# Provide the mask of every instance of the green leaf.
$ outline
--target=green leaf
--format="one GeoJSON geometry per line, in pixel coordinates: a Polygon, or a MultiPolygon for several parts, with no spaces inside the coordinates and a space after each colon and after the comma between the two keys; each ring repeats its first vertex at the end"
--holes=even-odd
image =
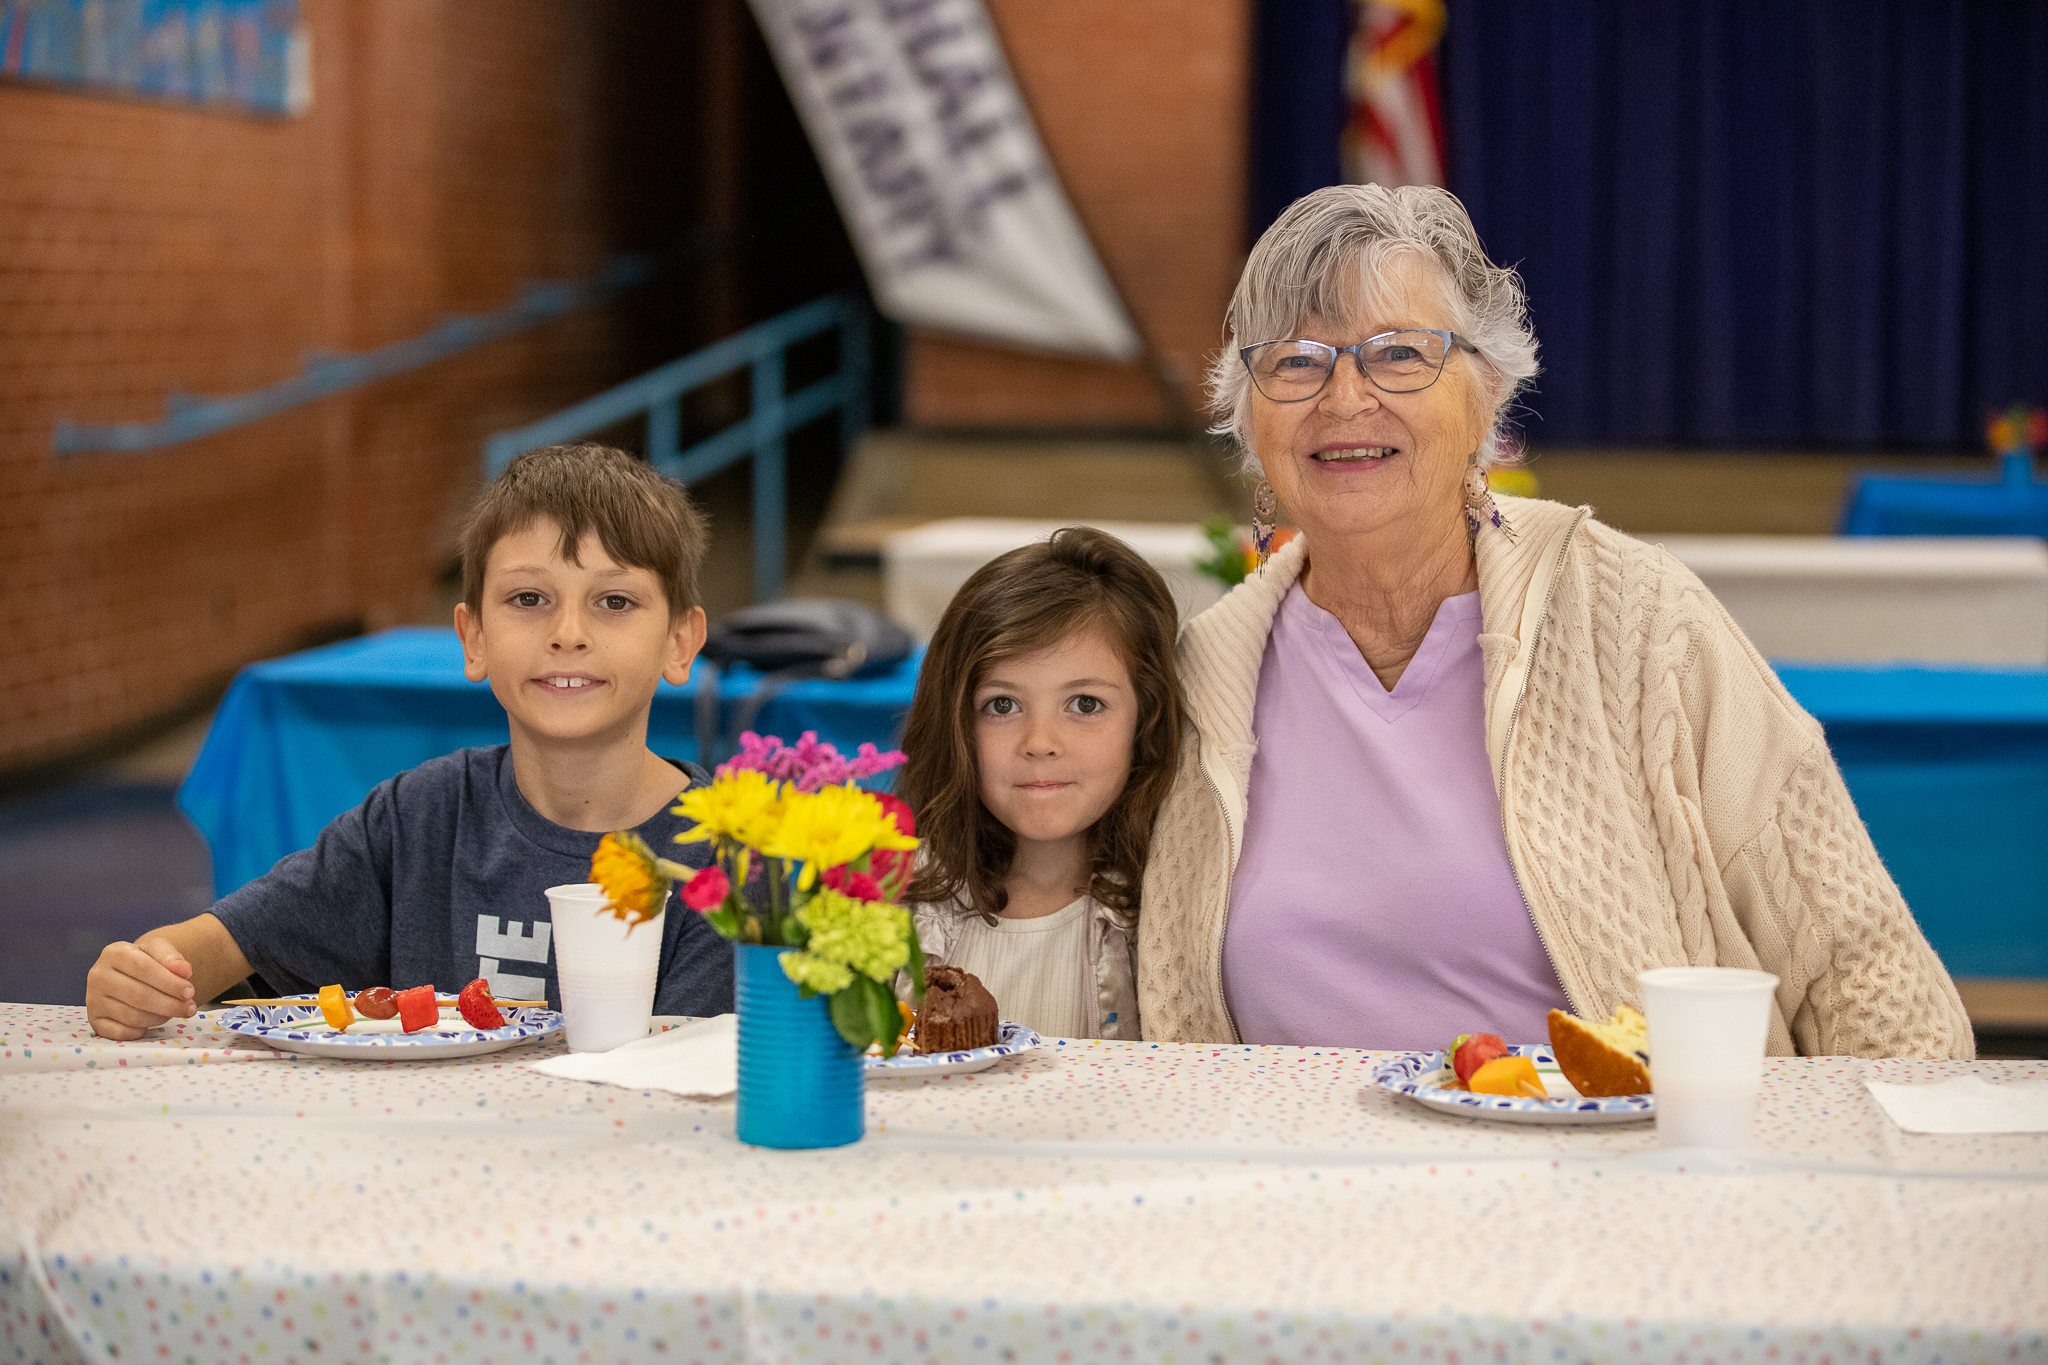
{"type": "Polygon", "coordinates": [[[1197,571],[1216,579],[1229,588],[1245,579],[1244,548],[1237,538],[1234,526],[1228,517],[1219,513],[1211,516],[1202,523],[1202,531],[1213,547],[1210,555],[1195,562],[1194,566],[1197,571]]]}
{"type": "Polygon", "coordinates": [[[908,931],[909,957],[906,967],[912,985],[913,1007],[922,1007],[925,992],[926,955],[921,947],[914,921],[908,931]]]}
{"type": "Polygon", "coordinates": [[[856,975],[853,985],[829,995],[829,1013],[838,1032],[857,1051],[864,1051],[875,1039],[862,995],[863,987],[868,984],[865,978],[856,975]]]}
{"type": "Polygon", "coordinates": [[[864,997],[866,1010],[875,1039],[881,1042],[884,1056],[894,1056],[903,1020],[894,995],[888,986],[864,977],[856,977],[855,986],[864,997]]]}
{"type": "Polygon", "coordinates": [[[729,940],[737,939],[740,931],[740,911],[728,901],[718,909],[705,914],[704,919],[722,936],[729,940]]]}

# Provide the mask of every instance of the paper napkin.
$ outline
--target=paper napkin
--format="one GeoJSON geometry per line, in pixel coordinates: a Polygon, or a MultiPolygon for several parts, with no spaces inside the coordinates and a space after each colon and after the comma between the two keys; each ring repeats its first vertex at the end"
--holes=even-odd
{"type": "Polygon", "coordinates": [[[737,1086],[737,1016],[725,1014],[681,1025],[668,1031],[603,1052],[573,1053],[531,1064],[531,1070],[563,1078],[605,1083],[636,1089],[658,1089],[688,1096],[718,1098],[734,1093],[737,1086]]]}
{"type": "Polygon", "coordinates": [[[1934,1134],[2048,1132],[2048,1083],[1989,1084],[1977,1076],[1961,1076],[1935,1083],[1901,1084],[1870,1081],[1864,1082],[1893,1122],[1906,1132],[1934,1134]]]}

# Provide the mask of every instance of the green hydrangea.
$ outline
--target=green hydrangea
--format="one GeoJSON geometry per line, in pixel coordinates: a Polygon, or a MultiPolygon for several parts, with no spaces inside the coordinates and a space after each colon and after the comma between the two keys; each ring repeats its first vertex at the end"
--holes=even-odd
{"type": "Polygon", "coordinates": [[[808,931],[806,955],[832,964],[841,964],[877,982],[888,982],[909,960],[910,913],[901,906],[879,901],[857,900],[826,888],[795,913],[808,931]]]}
{"type": "Polygon", "coordinates": [[[845,964],[826,960],[808,952],[793,951],[781,954],[779,960],[786,974],[793,982],[818,994],[829,995],[852,985],[853,973],[845,964]]]}

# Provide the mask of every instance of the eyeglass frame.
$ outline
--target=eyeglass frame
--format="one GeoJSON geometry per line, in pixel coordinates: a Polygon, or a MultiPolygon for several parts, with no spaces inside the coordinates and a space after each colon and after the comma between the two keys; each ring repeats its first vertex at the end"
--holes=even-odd
{"type": "Polygon", "coordinates": [[[1440,378],[1452,347],[1477,356],[1479,348],[1460,334],[1444,329],[1420,328],[1399,328],[1376,334],[1346,347],[1332,347],[1308,338],[1278,338],[1241,348],[1238,354],[1256,391],[1273,403],[1291,403],[1309,401],[1319,396],[1326,389],[1335,369],[1338,358],[1347,353],[1352,355],[1362,377],[1382,392],[1393,394],[1424,392],[1440,378]],[[1412,389],[1388,389],[1372,375],[1363,358],[1363,348],[1374,342],[1406,332],[1421,332],[1439,336],[1448,347],[1443,361],[1437,365],[1428,383],[1412,389]],[[1326,347],[1331,353],[1323,378],[1315,390],[1299,398],[1273,398],[1260,386],[1252,366],[1251,353],[1270,345],[1303,343],[1326,347]]]}

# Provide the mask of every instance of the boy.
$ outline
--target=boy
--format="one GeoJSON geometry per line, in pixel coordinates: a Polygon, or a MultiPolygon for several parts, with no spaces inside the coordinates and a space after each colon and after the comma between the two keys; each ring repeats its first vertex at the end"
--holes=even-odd
{"type": "MultiPolygon", "coordinates": [[[[702,864],[709,846],[671,843],[688,822],[668,813],[681,790],[710,780],[703,769],[655,756],[645,738],[657,681],[685,682],[707,629],[694,593],[706,532],[684,489],[620,450],[580,443],[526,452],[479,495],[462,532],[463,600],[454,610],[469,679],[488,679],[510,722],[510,745],[457,751],[390,779],[324,830],[313,848],[295,853],[200,916],[106,948],[88,975],[87,1018],[100,1036],[130,1040],[173,1016],[184,1017],[253,971],[278,992],[431,984],[447,994],[481,975],[497,996],[558,1000],[546,887],[587,881],[590,858],[603,832],[630,827],[672,859],[702,864]]],[[[655,1012],[709,1016],[733,1009],[731,945],[673,898],[664,923],[655,1012]]]]}

